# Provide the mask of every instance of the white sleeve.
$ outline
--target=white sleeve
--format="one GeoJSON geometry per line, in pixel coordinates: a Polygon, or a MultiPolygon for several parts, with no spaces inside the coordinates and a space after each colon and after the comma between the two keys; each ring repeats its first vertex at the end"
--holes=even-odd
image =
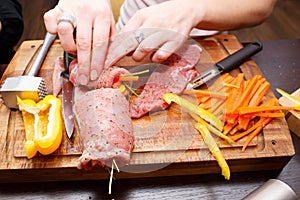
{"type": "MultiPolygon", "coordinates": [[[[116,24],[116,27],[117,31],[120,31],[133,15],[139,10],[143,8],[158,4],[169,0],[124,0],[124,2],[121,7],[120,10],[120,15],[116,24]]],[[[202,30],[194,28],[191,32],[190,35],[191,36],[203,36],[212,35],[220,33],[219,31],[212,31],[202,30]]]]}
{"type": "Polygon", "coordinates": [[[116,27],[117,30],[119,31],[129,20],[137,11],[143,8],[158,4],[164,2],[168,0],[124,0],[124,2],[121,7],[120,10],[120,15],[117,22],[116,27]]]}

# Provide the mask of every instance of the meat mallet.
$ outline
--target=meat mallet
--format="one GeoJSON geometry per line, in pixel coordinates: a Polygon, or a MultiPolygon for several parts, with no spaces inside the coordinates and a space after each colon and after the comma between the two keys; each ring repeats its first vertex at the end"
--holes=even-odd
{"type": "Polygon", "coordinates": [[[4,104],[8,107],[12,109],[17,109],[18,107],[17,103],[16,96],[18,96],[22,99],[30,98],[36,101],[42,99],[47,95],[47,91],[46,86],[44,81],[42,77],[37,77],[38,72],[50,47],[56,38],[56,34],[46,33],[42,46],[28,73],[26,75],[11,77],[6,78],[2,85],[0,90],[4,104]]]}

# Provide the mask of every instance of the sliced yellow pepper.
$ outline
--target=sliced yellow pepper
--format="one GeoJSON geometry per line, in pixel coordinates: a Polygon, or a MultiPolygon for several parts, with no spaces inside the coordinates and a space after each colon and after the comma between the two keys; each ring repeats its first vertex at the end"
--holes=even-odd
{"type": "Polygon", "coordinates": [[[200,107],[184,98],[172,93],[165,93],[163,96],[164,101],[169,104],[172,102],[173,102],[181,106],[198,115],[206,121],[215,126],[218,130],[222,130],[223,126],[223,125],[222,121],[210,112],[200,107]]]}
{"type": "Polygon", "coordinates": [[[52,153],[57,150],[61,143],[62,139],[62,133],[63,125],[61,113],[61,103],[60,99],[52,95],[47,95],[45,98],[37,103],[31,99],[27,99],[23,100],[17,97],[17,101],[20,111],[22,111],[22,116],[25,128],[26,140],[25,144],[26,154],[29,159],[35,156],[37,152],[39,152],[44,155],[48,155],[52,153]]]}
{"type": "Polygon", "coordinates": [[[214,133],[230,142],[234,143],[234,141],[221,133],[220,130],[222,130],[223,124],[220,119],[219,119],[210,112],[200,107],[186,99],[175,94],[171,93],[167,93],[162,97],[169,105],[172,101],[183,107],[189,110],[190,114],[197,122],[194,126],[200,133],[204,141],[208,147],[210,151],[217,161],[221,169],[223,175],[228,181],[230,178],[230,169],[218,146],[214,139],[210,133],[210,131],[214,132],[214,133]],[[216,129],[209,125],[207,122],[216,127],[216,129]]]}
{"type": "Polygon", "coordinates": [[[220,131],[212,126],[211,126],[204,120],[197,115],[191,112],[189,114],[199,123],[203,125],[207,128],[213,133],[218,136],[230,143],[235,143],[235,141],[234,141],[229,137],[224,134],[220,131]]]}
{"type": "Polygon", "coordinates": [[[276,91],[282,95],[283,96],[284,96],[289,99],[293,101],[297,104],[300,104],[300,99],[294,96],[293,96],[290,94],[279,88],[276,88],[276,91]]]}
{"type": "Polygon", "coordinates": [[[208,128],[204,125],[200,123],[196,123],[195,126],[195,127],[201,134],[205,143],[206,143],[210,151],[217,161],[221,169],[222,174],[228,181],[230,178],[230,169],[217,144],[214,139],[210,133],[208,128]]]}

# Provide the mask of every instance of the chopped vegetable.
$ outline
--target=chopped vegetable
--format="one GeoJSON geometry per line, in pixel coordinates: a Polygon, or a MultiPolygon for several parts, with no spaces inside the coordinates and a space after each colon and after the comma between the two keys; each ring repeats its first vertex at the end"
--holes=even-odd
{"type": "Polygon", "coordinates": [[[196,123],[195,126],[195,127],[201,134],[204,141],[207,145],[210,151],[217,161],[221,169],[222,173],[222,174],[228,181],[230,178],[230,169],[218,146],[217,145],[206,126],[200,123],[196,123]]]}
{"type": "Polygon", "coordinates": [[[198,115],[205,120],[216,127],[218,130],[222,130],[223,126],[223,122],[211,113],[204,109],[192,103],[186,99],[175,94],[171,93],[167,93],[163,95],[163,98],[169,105],[172,101],[173,102],[181,106],[198,115]]]}
{"type": "Polygon", "coordinates": [[[52,95],[47,95],[45,98],[37,103],[30,99],[25,99],[23,100],[17,97],[17,101],[20,111],[22,111],[22,117],[24,122],[26,138],[25,146],[26,150],[26,154],[29,159],[35,156],[37,152],[39,152],[44,155],[48,155],[52,153],[57,150],[61,143],[62,139],[62,126],[63,126],[61,114],[61,103],[60,99],[52,95]]]}
{"type": "Polygon", "coordinates": [[[170,93],[166,93],[163,97],[166,102],[170,104],[172,102],[174,102],[185,108],[189,110],[190,114],[197,122],[194,126],[200,133],[204,141],[208,147],[210,151],[217,161],[221,169],[223,177],[224,176],[228,181],[230,178],[230,170],[227,163],[215,141],[213,137],[211,136],[210,131],[232,143],[233,143],[233,140],[228,137],[224,135],[219,131],[222,125],[222,122],[210,112],[205,110],[194,104],[188,100],[175,94],[170,93]],[[210,125],[213,124],[218,128],[215,128],[210,125]],[[211,124],[207,124],[210,122],[211,124]]]}
{"type": "Polygon", "coordinates": [[[242,148],[242,151],[246,151],[245,150],[248,145],[253,139],[256,135],[257,136],[268,123],[271,122],[272,118],[262,118],[262,123],[255,129],[254,130],[247,139],[242,148]]]}
{"type": "Polygon", "coordinates": [[[120,76],[119,79],[121,81],[138,81],[139,80],[139,76],[120,76]]]}
{"type": "Polygon", "coordinates": [[[230,143],[235,143],[231,138],[227,136],[217,129],[212,126],[211,126],[205,121],[197,115],[191,112],[190,111],[190,115],[199,123],[201,123],[201,124],[206,126],[206,128],[207,128],[213,133],[223,139],[224,139],[230,143]]]}
{"type": "Polygon", "coordinates": [[[113,179],[114,168],[118,171],[116,172],[120,172],[119,167],[118,167],[116,162],[114,158],[112,161],[111,170],[109,171],[110,175],[109,184],[109,189],[108,193],[111,194],[112,181],[113,179]]]}
{"type": "Polygon", "coordinates": [[[238,110],[239,114],[242,115],[256,113],[267,111],[284,110],[292,110],[295,108],[291,107],[281,106],[277,106],[273,105],[275,106],[264,106],[248,107],[240,107],[238,110]]]}
{"type": "MultiPolygon", "coordinates": [[[[260,75],[254,75],[252,79],[244,80],[244,73],[239,73],[235,78],[226,72],[205,90],[191,91],[188,90],[183,93],[190,95],[194,95],[197,97],[199,104],[198,106],[211,112],[220,119],[224,119],[225,123],[222,131],[222,135],[218,135],[228,141],[224,136],[229,134],[233,141],[237,141],[245,136],[249,137],[242,148],[243,152],[254,137],[261,132],[262,128],[274,118],[277,117],[285,117],[284,113],[278,111],[283,110],[300,110],[300,103],[290,107],[279,106],[276,98],[270,100],[264,103],[267,93],[270,88],[270,83],[260,75]],[[221,93],[224,93],[222,100],[221,97],[221,93]],[[256,119],[256,123],[252,122],[256,119]]],[[[276,90],[285,96],[293,99],[296,102],[294,97],[279,89],[276,90]]],[[[212,132],[214,132],[212,128],[207,128],[212,132]]]]}
{"type": "Polygon", "coordinates": [[[182,93],[187,94],[191,94],[191,95],[193,94],[200,97],[206,96],[219,98],[221,99],[225,99],[227,98],[227,94],[226,93],[218,92],[214,92],[206,90],[202,90],[188,89],[190,90],[186,90],[182,93]]]}
{"type": "Polygon", "coordinates": [[[297,104],[300,104],[300,99],[296,97],[291,95],[283,90],[279,88],[276,88],[276,91],[280,93],[281,95],[286,97],[291,100],[297,104]]]}

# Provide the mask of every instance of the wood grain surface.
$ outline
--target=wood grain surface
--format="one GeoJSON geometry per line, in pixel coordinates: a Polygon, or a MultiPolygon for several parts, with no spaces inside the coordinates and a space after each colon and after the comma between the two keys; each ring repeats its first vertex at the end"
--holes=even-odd
{"type": "MultiPolygon", "coordinates": [[[[122,172],[116,174],[116,178],[145,177],[199,174],[217,173],[221,172],[215,160],[193,127],[189,116],[177,106],[173,105],[168,110],[156,113],[133,121],[135,129],[135,146],[129,166],[123,168],[122,172]]],[[[24,128],[21,116],[19,111],[10,111],[5,105],[1,105],[0,112],[0,145],[0,174],[2,182],[29,181],[79,180],[107,179],[109,175],[105,169],[97,168],[88,172],[76,170],[77,160],[82,150],[79,144],[79,139],[77,131],[73,141],[69,141],[64,133],[63,142],[59,150],[52,155],[46,156],[37,156],[30,160],[25,157],[23,144],[24,140],[24,128]]],[[[289,130],[285,119],[274,119],[257,138],[245,152],[241,153],[241,143],[231,147],[223,141],[218,140],[219,145],[233,172],[260,170],[282,169],[295,153],[289,130]]],[[[203,51],[197,67],[209,66],[241,48],[240,42],[232,35],[221,35],[197,40],[203,51]]],[[[7,77],[21,75],[28,70],[42,41],[27,41],[23,43],[5,72],[2,81],[7,77]]],[[[58,40],[56,41],[49,51],[39,75],[44,78],[49,92],[51,93],[52,84],[51,77],[55,59],[63,54],[58,40]]],[[[250,79],[256,74],[262,74],[258,66],[252,59],[231,73],[243,72],[246,78],[250,79]]],[[[269,90],[267,98],[274,97],[273,91],[269,90]]],[[[135,64],[127,60],[122,63],[135,64]]]]}

